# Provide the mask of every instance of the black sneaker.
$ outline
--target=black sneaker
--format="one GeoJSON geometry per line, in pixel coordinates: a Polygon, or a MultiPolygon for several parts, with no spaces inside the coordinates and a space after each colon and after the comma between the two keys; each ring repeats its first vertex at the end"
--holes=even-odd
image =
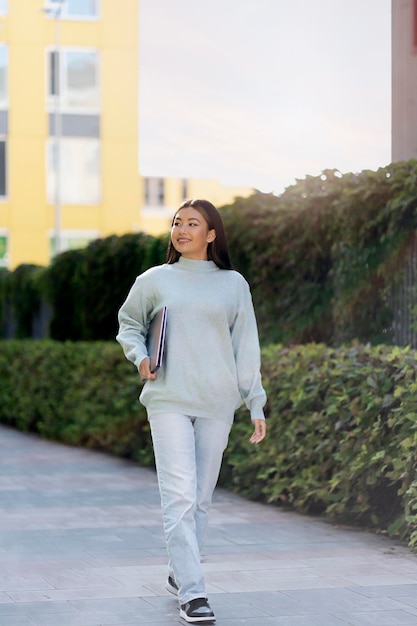
{"type": "Polygon", "coordinates": [[[165,587],[171,593],[175,595],[178,595],[178,591],[179,591],[178,587],[173,577],[169,576],[165,587]]]}
{"type": "Polygon", "coordinates": [[[186,621],[190,623],[199,622],[214,622],[215,618],[214,614],[206,598],[196,598],[187,603],[180,606],[180,617],[186,621]]]}

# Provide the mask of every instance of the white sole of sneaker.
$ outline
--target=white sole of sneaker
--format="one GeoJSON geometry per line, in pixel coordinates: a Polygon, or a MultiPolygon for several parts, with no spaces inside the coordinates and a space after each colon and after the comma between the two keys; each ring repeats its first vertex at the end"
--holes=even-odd
{"type": "Polygon", "coordinates": [[[213,617],[189,617],[180,607],[180,617],[189,623],[213,623],[217,620],[216,619],[213,615],[213,617]]]}
{"type": "Polygon", "coordinates": [[[168,591],[172,594],[178,596],[178,589],[177,589],[170,584],[171,583],[167,582],[166,583],[165,587],[167,591],[168,591]]]}

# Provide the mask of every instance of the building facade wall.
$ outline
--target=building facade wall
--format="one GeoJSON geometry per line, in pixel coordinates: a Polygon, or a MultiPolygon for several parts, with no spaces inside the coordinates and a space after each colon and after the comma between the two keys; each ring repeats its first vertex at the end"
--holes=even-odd
{"type": "Polygon", "coordinates": [[[417,158],[417,0],[392,0],[392,161],[407,160],[411,158],[417,158]]]}
{"type": "MultiPolygon", "coordinates": [[[[56,198],[54,187],[54,153],[56,102],[50,96],[50,83],[53,73],[50,66],[50,53],[58,50],[64,64],[66,52],[77,64],[76,53],[91,51],[95,61],[98,98],[95,105],[70,102],[63,95],[66,71],[62,66],[60,80],[60,113],[62,121],[61,158],[61,194],[60,205],[62,248],[70,246],[70,239],[76,244],[107,234],[128,232],[139,217],[142,179],[138,176],[138,0],[123,0],[123,4],[108,0],[97,0],[98,15],[76,17],[63,13],[58,23],[53,16],[42,11],[42,0],[14,0],[8,2],[7,10],[0,17],[0,44],[7,49],[7,84],[8,100],[6,110],[8,121],[6,170],[8,194],[0,199],[0,236],[7,239],[7,265],[12,268],[22,263],[48,264],[53,250],[56,198]],[[77,165],[79,157],[83,157],[84,147],[93,157],[86,159],[86,170],[93,164],[97,170],[92,178],[77,165]]],[[[68,71],[68,92],[79,88],[68,71]]],[[[54,8],[54,0],[45,0],[43,8],[54,8]]]]}
{"type": "Polygon", "coordinates": [[[224,186],[215,179],[181,179],[169,177],[154,179],[144,179],[144,194],[141,212],[141,224],[140,229],[150,234],[155,235],[166,233],[170,228],[176,210],[185,199],[196,198],[205,198],[212,202],[215,206],[220,207],[233,202],[236,197],[247,197],[254,192],[253,188],[245,187],[224,186]],[[146,184],[148,180],[158,181],[159,185],[154,187],[160,190],[160,194],[154,193],[153,197],[146,193],[146,184]]]}
{"type": "Polygon", "coordinates": [[[139,175],[138,99],[139,81],[139,0],[65,0],[60,18],[55,19],[58,0],[0,0],[0,267],[14,268],[23,263],[48,265],[55,252],[83,246],[95,238],[138,231],[159,234],[168,230],[174,210],[185,197],[206,195],[216,204],[227,204],[236,195],[250,195],[251,189],[225,187],[214,181],[184,181],[180,179],[147,179],[139,175]],[[74,8],[84,7],[90,15],[71,15],[74,8]],[[154,198],[152,189],[161,190],[154,198]],[[55,71],[59,65],[59,82],[55,71]],[[5,179],[2,184],[3,164],[5,179]]]}

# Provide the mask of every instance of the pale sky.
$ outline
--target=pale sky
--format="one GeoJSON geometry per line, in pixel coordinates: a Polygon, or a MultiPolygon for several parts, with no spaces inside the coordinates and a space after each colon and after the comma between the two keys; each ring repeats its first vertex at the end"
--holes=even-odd
{"type": "Polygon", "coordinates": [[[391,151],[391,0],[193,0],[140,0],[139,168],[143,176],[214,178],[227,185],[241,185],[277,193],[307,175],[317,175],[329,167],[345,172],[376,169],[389,163],[391,151]]]}

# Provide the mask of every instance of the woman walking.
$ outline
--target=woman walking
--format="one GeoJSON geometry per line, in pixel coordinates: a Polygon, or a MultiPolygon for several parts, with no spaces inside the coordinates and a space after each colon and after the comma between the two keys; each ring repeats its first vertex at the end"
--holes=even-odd
{"type": "Polygon", "coordinates": [[[148,413],[160,491],[167,550],[169,559],[167,589],[178,596],[181,617],[188,622],[214,622],[215,617],[207,599],[200,555],[207,527],[209,510],[235,412],[244,402],[249,410],[254,430],[249,442],[257,444],[267,435],[263,408],[267,399],[260,376],[260,353],[257,327],[249,287],[242,275],[232,269],[223,223],[217,209],[207,200],[196,199],[184,202],[174,216],[165,264],[151,268],[137,278],[119,312],[119,331],[117,338],[127,358],[137,366],[141,378],[146,380],[140,398],[148,413]],[[167,307],[168,315],[164,361],[160,369],[152,374],[146,343],[149,322],[163,306],[167,307]]]}

